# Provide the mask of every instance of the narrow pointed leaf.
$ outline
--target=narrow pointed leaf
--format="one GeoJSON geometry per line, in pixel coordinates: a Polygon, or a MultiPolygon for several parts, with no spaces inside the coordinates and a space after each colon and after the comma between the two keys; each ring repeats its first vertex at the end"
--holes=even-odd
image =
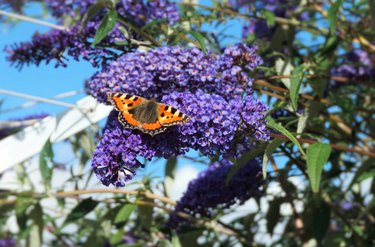
{"type": "Polygon", "coordinates": [[[330,26],[330,30],[332,34],[336,29],[337,23],[337,17],[339,8],[342,4],[343,1],[341,0],[337,0],[339,1],[335,1],[331,6],[328,11],[328,19],[330,26]]]}
{"type": "Polygon", "coordinates": [[[132,213],[136,207],[136,206],[132,204],[128,204],[124,206],[123,206],[119,212],[118,212],[114,221],[115,224],[122,223],[122,222],[126,222],[129,218],[132,213]]]}
{"type": "Polygon", "coordinates": [[[191,30],[190,32],[189,30],[189,34],[190,34],[196,39],[200,46],[201,49],[205,54],[207,51],[205,43],[205,38],[199,33],[195,31],[191,30]]]}
{"type": "Polygon", "coordinates": [[[262,166],[263,178],[266,179],[267,175],[267,170],[266,172],[268,162],[271,158],[272,157],[272,153],[285,141],[283,140],[279,139],[275,139],[266,147],[265,152],[263,156],[263,162],[262,166]]]}
{"type": "Polygon", "coordinates": [[[279,123],[276,123],[275,120],[270,117],[267,117],[267,125],[271,128],[275,130],[276,130],[284,135],[290,139],[293,143],[297,145],[298,148],[303,155],[305,155],[305,153],[302,147],[296,138],[286,129],[279,123]]]}
{"type": "Polygon", "coordinates": [[[52,177],[53,171],[53,158],[54,156],[52,148],[52,144],[49,139],[43,147],[40,153],[39,160],[39,168],[41,175],[42,178],[45,184],[50,185],[52,177]]]}
{"type": "Polygon", "coordinates": [[[67,217],[64,223],[64,225],[66,225],[82,218],[93,210],[98,204],[98,202],[91,199],[92,198],[87,198],[82,201],[74,208],[73,209],[67,217]]]}
{"type": "Polygon", "coordinates": [[[304,65],[303,64],[297,67],[292,71],[290,87],[289,91],[291,102],[292,107],[295,112],[297,109],[298,95],[300,88],[301,84],[303,80],[305,69],[304,65]]]}
{"type": "Polygon", "coordinates": [[[309,146],[307,150],[307,170],[310,181],[311,187],[313,192],[318,192],[320,183],[321,175],[324,165],[327,162],[331,152],[331,147],[329,144],[319,143],[314,143],[309,146]]]}
{"type": "Polygon", "coordinates": [[[111,10],[104,16],[100,25],[98,28],[93,41],[92,44],[94,46],[102,41],[107,35],[114,27],[116,23],[117,19],[117,13],[115,9],[111,10]]]}

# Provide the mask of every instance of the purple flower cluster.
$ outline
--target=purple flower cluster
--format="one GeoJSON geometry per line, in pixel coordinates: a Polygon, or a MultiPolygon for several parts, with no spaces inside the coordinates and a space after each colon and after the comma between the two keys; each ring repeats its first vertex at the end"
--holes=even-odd
{"type": "Polygon", "coordinates": [[[346,77],[350,79],[364,80],[368,80],[374,78],[375,78],[375,54],[370,54],[360,49],[355,49],[345,54],[340,64],[340,66],[332,69],[332,75],[346,77]]]}
{"type": "Polygon", "coordinates": [[[180,15],[178,11],[177,5],[166,0],[159,0],[147,1],[146,3],[142,0],[122,0],[123,7],[130,17],[134,17],[136,22],[141,23],[149,22],[153,20],[166,20],[169,24],[173,25],[180,20],[180,15]]]}
{"type": "Polygon", "coordinates": [[[234,164],[230,161],[225,159],[212,164],[204,171],[199,174],[197,178],[193,180],[189,183],[188,188],[182,197],[178,202],[173,213],[170,216],[170,222],[172,226],[177,227],[186,221],[177,215],[178,212],[186,213],[193,216],[200,217],[212,217],[215,213],[215,209],[218,208],[225,209],[236,203],[242,204],[252,197],[257,197],[260,195],[259,188],[262,183],[260,162],[257,160],[252,160],[240,167],[229,182],[227,182],[227,178],[229,173],[234,164]]]}
{"type": "Polygon", "coordinates": [[[189,116],[189,121],[185,124],[168,128],[165,132],[152,137],[139,131],[132,131],[124,128],[117,120],[117,112],[113,112],[108,119],[107,125],[102,139],[94,152],[92,166],[99,179],[106,185],[124,186],[125,181],[131,178],[135,169],[143,165],[136,158],[141,157],[148,159],[155,157],[169,158],[186,153],[190,149],[199,150],[202,154],[212,156],[217,154],[232,157],[250,150],[253,145],[254,140],[267,140],[269,136],[264,119],[267,108],[264,104],[250,96],[236,97],[229,101],[218,95],[205,93],[198,91],[194,93],[186,93],[173,92],[163,97],[161,102],[174,106],[189,116]]]}
{"type": "Polygon", "coordinates": [[[151,1],[147,3],[147,6],[149,10],[150,16],[149,20],[165,20],[172,25],[177,23],[180,19],[180,16],[176,4],[168,2],[167,0],[159,0],[157,1],[151,1]]]}
{"type": "MultiPolygon", "coordinates": [[[[249,8],[251,3],[256,10],[266,10],[272,12],[275,16],[280,17],[289,17],[295,13],[293,13],[298,5],[299,1],[295,0],[294,1],[278,0],[254,1],[246,1],[246,3],[241,0],[232,0],[232,6],[238,6],[235,8],[241,7],[245,7],[249,8]]],[[[266,22],[266,20],[254,18],[252,18],[249,22],[244,25],[242,34],[243,38],[247,38],[251,34],[255,34],[257,38],[263,38],[269,40],[276,31],[277,26],[269,27],[266,22]]],[[[302,20],[306,20],[310,15],[306,12],[298,15],[298,19],[302,20]]]]}
{"type": "MultiPolygon", "coordinates": [[[[114,28],[102,42],[95,47],[91,47],[91,43],[106,11],[104,9],[84,27],[82,28],[80,21],[66,30],[53,30],[44,34],[35,34],[30,42],[24,42],[5,48],[5,51],[9,54],[7,59],[21,69],[23,65],[35,64],[38,65],[44,60],[47,64],[51,61],[56,61],[56,66],[67,66],[66,59],[66,54],[76,60],[83,59],[88,61],[94,66],[104,65],[109,60],[113,60],[127,52],[133,51],[134,47],[129,45],[127,46],[117,44],[129,39],[118,29],[121,25],[117,23],[114,28]]],[[[134,21],[140,23],[145,24],[145,17],[147,22],[154,20],[166,19],[169,23],[174,24],[179,18],[178,10],[176,4],[163,0],[154,1],[148,4],[138,1],[125,1],[121,4],[116,5],[118,12],[125,17],[130,18],[134,21]],[[140,4],[141,8],[132,8],[140,4]],[[138,18],[131,18],[136,15],[138,18]]],[[[52,1],[47,1],[47,6],[51,9],[54,16],[59,18],[65,15],[72,16],[85,13],[90,5],[96,1],[88,0],[83,1],[73,0],[64,0],[52,1]]],[[[143,39],[142,37],[135,37],[133,34],[132,38],[143,39]]]]}
{"type": "Polygon", "coordinates": [[[73,17],[78,15],[82,15],[87,11],[88,7],[96,2],[96,0],[47,0],[45,1],[47,6],[51,11],[52,15],[59,18],[63,16],[63,15],[67,15],[73,17]]]}
{"type": "MultiPolygon", "coordinates": [[[[44,60],[47,64],[54,60],[56,67],[60,66],[67,67],[65,52],[66,54],[78,61],[81,58],[90,62],[93,66],[97,66],[105,62],[110,59],[114,59],[118,56],[118,52],[114,52],[112,48],[106,48],[105,44],[112,44],[117,40],[124,40],[126,39],[122,33],[116,28],[112,30],[106,38],[101,42],[104,46],[100,48],[91,46],[89,39],[93,38],[100,22],[93,21],[88,23],[86,27],[81,32],[79,23],[66,30],[53,30],[45,34],[36,33],[33,37],[31,42],[21,42],[10,47],[6,47],[5,51],[9,54],[7,58],[10,62],[14,63],[17,67],[21,68],[25,65],[34,64],[38,65],[44,60]]],[[[116,46],[118,51],[127,52],[128,47],[124,46],[116,46]]]]}
{"type": "Polygon", "coordinates": [[[97,98],[101,102],[107,102],[106,92],[125,92],[146,97],[161,98],[162,95],[175,91],[187,91],[194,92],[199,89],[208,92],[217,94],[227,99],[240,95],[245,92],[251,95],[253,79],[249,77],[247,72],[252,70],[263,62],[256,53],[257,47],[250,48],[241,44],[237,45],[226,49],[222,55],[217,55],[209,53],[205,54],[197,48],[185,49],[178,47],[162,47],[152,50],[147,53],[140,52],[127,54],[112,62],[102,71],[95,74],[89,83],[89,88],[90,94],[97,98]]]}

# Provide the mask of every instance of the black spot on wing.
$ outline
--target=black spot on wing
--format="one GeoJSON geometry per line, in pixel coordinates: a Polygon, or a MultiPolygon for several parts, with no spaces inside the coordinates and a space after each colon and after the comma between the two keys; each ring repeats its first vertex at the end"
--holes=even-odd
{"type": "Polygon", "coordinates": [[[130,95],[126,94],[125,97],[125,99],[129,99],[133,96],[131,95],[130,95]]]}
{"type": "Polygon", "coordinates": [[[171,113],[174,114],[177,110],[177,109],[172,107],[171,109],[171,113]]]}

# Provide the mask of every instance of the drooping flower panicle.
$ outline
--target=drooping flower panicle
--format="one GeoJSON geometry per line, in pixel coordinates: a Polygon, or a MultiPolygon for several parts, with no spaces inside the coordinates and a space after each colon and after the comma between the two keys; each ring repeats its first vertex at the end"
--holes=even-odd
{"type": "Polygon", "coordinates": [[[252,160],[241,167],[238,170],[230,180],[227,180],[229,172],[233,167],[233,163],[230,161],[225,159],[213,163],[205,170],[198,175],[198,177],[190,182],[186,191],[180,200],[178,201],[174,211],[170,216],[170,223],[173,227],[177,227],[185,222],[187,220],[179,217],[177,213],[182,212],[192,216],[203,217],[201,216],[212,217],[218,208],[224,209],[228,208],[236,203],[242,204],[252,197],[258,197],[260,193],[259,189],[262,183],[260,162],[257,160],[252,160]]]}

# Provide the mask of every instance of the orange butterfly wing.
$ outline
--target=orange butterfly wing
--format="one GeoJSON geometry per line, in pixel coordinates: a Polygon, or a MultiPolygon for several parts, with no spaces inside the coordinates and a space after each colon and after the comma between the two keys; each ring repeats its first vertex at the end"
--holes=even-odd
{"type": "Polygon", "coordinates": [[[186,123],[188,120],[188,116],[177,109],[171,106],[163,104],[159,104],[159,115],[158,117],[160,122],[162,126],[169,126],[181,124],[186,123]]]}
{"type": "Polygon", "coordinates": [[[167,127],[170,126],[184,123],[188,121],[188,116],[183,113],[177,109],[171,106],[160,103],[157,103],[156,113],[158,114],[158,119],[155,123],[141,122],[141,119],[136,119],[134,115],[130,112],[140,111],[144,105],[149,103],[149,100],[145,99],[141,97],[127,94],[119,93],[107,93],[108,100],[119,113],[118,118],[119,122],[126,128],[133,129],[138,129],[145,133],[149,134],[153,136],[166,130],[167,127]]]}
{"type": "Polygon", "coordinates": [[[138,129],[142,131],[142,132],[150,135],[153,136],[157,134],[165,131],[167,127],[166,126],[162,126],[159,121],[158,121],[154,123],[142,123],[135,119],[133,115],[127,111],[121,111],[123,112],[119,112],[118,119],[122,125],[126,128],[133,129],[138,129]]]}
{"type": "Polygon", "coordinates": [[[119,93],[107,93],[107,98],[110,103],[114,106],[117,111],[124,111],[129,110],[137,106],[143,102],[147,100],[141,97],[127,94],[119,93]]]}

